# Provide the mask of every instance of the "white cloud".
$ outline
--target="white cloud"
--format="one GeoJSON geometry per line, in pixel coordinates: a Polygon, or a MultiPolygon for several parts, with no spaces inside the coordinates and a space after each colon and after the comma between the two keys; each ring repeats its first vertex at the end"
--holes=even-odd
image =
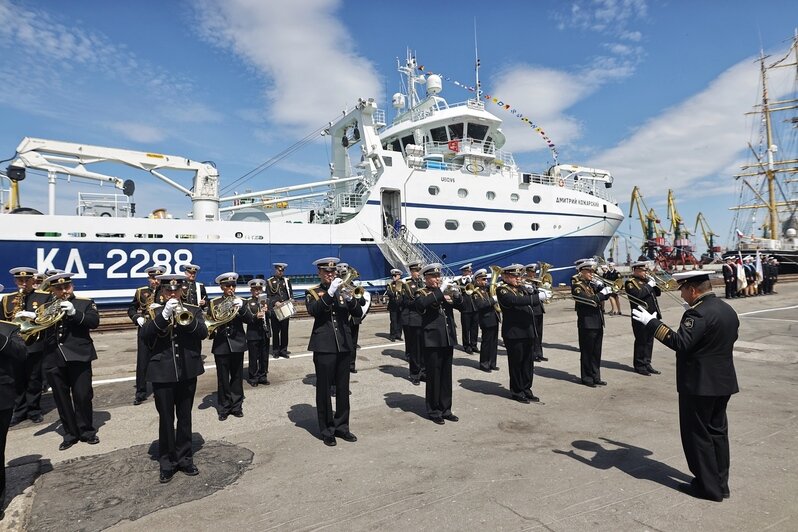
{"type": "Polygon", "coordinates": [[[353,49],[352,39],[334,13],[340,4],[338,0],[315,0],[300,2],[259,2],[255,0],[204,0],[198,9],[203,37],[231,50],[264,76],[269,83],[264,92],[270,119],[276,123],[306,130],[318,127],[333,118],[345,107],[351,107],[359,97],[380,97],[382,92],[374,66],[353,49]]]}
{"type": "Polygon", "coordinates": [[[572,3],[569,13],[565,14],[560,13],[556,15],[561,30],[571,27],[605,33],[623,35],[632,40],[636,39],[635,32],[630,32],[625,29],[628,24],[638,18],[645,18],[647,14],[647,5],[645,0],[579,0],[572,3]]]}
{"type": "Polygon", "coordinates": [[[139,123],[127,122],[118,122],[108,124],[108,128],[135,142],[144,143],[152,143],[159,142],[165,139],[167,135],[160,129],[154,126],[139,123]]]}

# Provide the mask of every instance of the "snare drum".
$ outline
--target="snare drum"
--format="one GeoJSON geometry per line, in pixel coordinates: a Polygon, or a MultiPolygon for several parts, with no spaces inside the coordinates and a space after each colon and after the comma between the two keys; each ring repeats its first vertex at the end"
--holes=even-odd
{"type": "Polygon", "coordinates": [[[296,314],[296,310],[293,301],[287,300],[279,307],[275,307],[273,310],[274,315],[278,321],[282,321],[296,314]]]}

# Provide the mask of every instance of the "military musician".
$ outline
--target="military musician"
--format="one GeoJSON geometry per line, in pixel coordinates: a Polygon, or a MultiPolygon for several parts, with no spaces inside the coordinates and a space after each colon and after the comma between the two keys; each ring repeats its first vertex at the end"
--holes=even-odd
{"type": "Polygon", "coordinates": [[[401,276],[402,272],[398,269],[393,269],[390,271],[391,279],[386,288],[387,307],[389,314],[390,325],[389,332],[389,337],[390,341],[402,340],[401,304],[402,284],[401,276]]]}
{"type": "Polygon", "coordinates": [[[320,283],[306,291],[306,307],[308,312],[314,319],[308,350],[312,351],[316,377],[316,406],[321,438],[326,446],[336,446],[336,436],[350,442],[354,442],[358,439],[350,430],[349,420],[350,414],[349,392],[350,372],[350,360],[355,349],[349,324],[349,318],[362,316],[363,308],[352,294],[351,287],[344,286],[344,280],[336,276],[336,267],[340,260],[334,256],[316,260],[313,264],[317,267],[320,283]],[[331,391],[333,385],[336,389],[336,405],[333,411],[331,391]]]}
{"type": "Polygon", "coordinates": [[[222,322],[214,331],[212,348],[217,372],[217,385],[218,419],[223,422],[230,415],[243,418],[243,356],[247,346],[247,338],[244,328],[244,323],[251,323],[255,318],[241,298],[235,295],[235,290],[239,275],[235,272],[226,272],[216,277],[215,282],[221,286],[222,296],[212,299],[209,304],[208,316],[211,321],[222,322]]]}
{"type": "Polygon", "coordinates": [[[426,379],[424,358],[422,352],[421,336],[422,318],[415,305],[415,301],[418,291],[424,287],[424,282],[421,278],[421,263],[415,262],[408,265],[410,277],[404,282],[401,303],[401,309],[402,323],[405,341],[405,351],[409,366],[409,378],[413,385],[419,385],[421,380],[426,379]]]}
{"type": "MultiPolygon", "coordinates": [[[[5,453],[8,432],[13,414],[15,404],[21,383],[19,379],[23,372],[27,352],[25,343],[19,334],[19,326],[14,323],[0,320],[0,472],[0,520],[4,519],[5,500],[6,496],[5,453]]],[[[1,292],[4,285],[0,285],[1,292]]]]}
{"type": "MultiPolygon", "coordinates": [[[[43,375],[44,337],[40,334],[27,340],[26,345],[27,354],[24,364],[24,378],[18,385],[22,391],[17,397],[16,404],[10,424],[13,426],[29,418],[34,423],[41,423],[43,419],[40,403],[43,386],[42,381],[43,375]]],[[[50,293],[34,290],[34,280],[38,272],[35,268],[27,267],[15,267],[8,272],[13,276],[17,292],[5,295],[3,299],[3,319],[7,321],[34,320],[38,308],[50,299],[50,293]]]]}
{"type": "MultiPolygon", "coordinates": [[[[280,262],[273,263],[274,271],[274,275],[267,280],[267,293],[269,296],[269,306],[274,311],[278,309],[289,302],[293,299],[293,292],[291,280],[283,274],[288,264],[280,262]]],[[[290,316],[281,319],[272,311],[271,319],[272,342],[272,354],[274,358],[282,357],[289,358],[288,344],[289,340],[289,324],[290,316]]]]}
{"type": "Polygon", "coordinates": [[[572,280],[571,294],[575,302],[580,353],[581,379],[582,384],[589,387],[602,386],[608,384],[600,377],[600,367],[602,351],[604,319],[601,309],[601,301],[606,300],[612,291],[612,287],[607,287],[593,277],[596,267],[596,261],[588,260],[579,261],[577,268],[577,274],[572,280]]]}
{"type": "Polygon", "coordinates": [[[79,441],[95,445],[100,441],[93,423],[93,410],[92,403],[93,395],[91,362],[98,357],[89,331],[99,327],[100,317],[93,299],[76,298],[70,273],[60,273],[46,279],[53,296],[64,315],[56,324],[44,331],[45,340],[44,369],[51,388],[64,432],[64,438],[58,450],[67,450],[79,441]]]}
{"type": "Polygon", "coordinates": [[[462,345],[464,351],[469,354],[474,353],[477,349],[477,340],[479,325],[479,317],[472,296],[466,292],[466,286],[473,283],[473,279],[472,262],[464,265],[460,267],[461,274],[457,281],[457,283],[460,288],[463,301],[461,311],[460,309],[462,345]]]}
{"type": "Polygon", "coordinates": [[[162,266],[152,266],[145,270],[148,276],[148,285],[137,289],[127,311],[129,317],[137,327],[137,346],[136,373],[134,405],[139,405],[146,400],[148,395],[146,378],[147,366],[151,357],[151,351],[147,344],[142,337],[142,331],[145,324],[151,317],[150,307],[162,304],[158,277],[166,273],[162,266]]]}
{"type": "Polygon", "coordinates": [[[200,266],[193,264],[188,264],[184,266],[183,271],[186,277],[186,286],[183,297],[185,303],[199,307],[204,310],[207,306],[208,297],[205,285],[197,280],[197,275],[201,268],[200,266]]]}
{"type": "MultiPolygon", "coordinates": [[[[632,275],[624,284],[624,289],[628,297],[631,310],[640,309],[647,310],[661,320],[662,316],[656,298],[661,295],[661,289],[657,286],[656,281],[649,273],[648,261],[639,261],[632,264],[632,275]]],[[[633,363],[635,371],[639,374],[646,376],[661,373],[651,365],[654,337],[653,332],[647,331],[646,327],[632,318],[632,327],[635,340],[634,341],[633,363]]]]}
{"type": "Polygon", "coordinates": [[[427,376],[425,395],[427,414],[434,423],[441,425],[447,421],[456,422],[460,419],[452,413],[452,367],[453,351],[457,341],[457,337],[453,317],[453,308],[461,309],[462,301],[460,290],[453,291],[449,289],[457,284],[447,280],[442,280],[442,264],[432,263],[425,266],[421,271],[424,277],[425,288],[419,290],[415,299],[416,310],[420,313],[422,322],[421,332],[422,348],[427,376]]]}
{"type": "Polygon", "coordinates": [[[543,362],[548,360],[543,354],[542,345],[544,313],[545,315],[545,308],[542,302],[547,300],[551,295],[550,291],[541,287],[542,280],[538,275],[538,263],[532,263],[525,266],[526,273],[525,282],[530,283],[534,289],[545,294],[543,301],[539,300],[532,306],[533,316],[533,323],[536,334],[532,340],[532,356],[533,362],[543,362]]]}
{"type": "Polygon", "coordinates": [[[271,330],[270,323],[270,312],[268,304],[268,296],[263,291],[267,282],[263,279],[256,278],[249,281],[248,285],[252,296],[245,301],[249,311],[255,318],[248,324],[246,334],[248,355],[249,359],[247,383],[254,388],[260,384],[268,385],[269,355],[271,330]]]}
{"type": "Polygon", "coordinates": [[[481,330],[480,355],[479,367],[482,371],[489,372],[500,369],[497,365],[498,331],[500,320],[496,305],[488,290],[487,281],[487,270],[479,269],[474,274],[475,287],[473,297],[481,330]]]}
{"type": "Polygon", "coordinates": [[[146,380],[152,384],[155,404],[159,417],[158,457],[160,469],[159,483],[169,482],[178,470],[189,476],[196,476],[199,472],[193,462],[191,413],[197,385],[197,377],[205,372],[201,355],[202,340],[207,337],[207,329],[202,311],[199,307],[188,303],[182,303],[184,287],[187,277],[181,274],[157,276],[166,302],[155,309],[153,320],[147,320],[142,328],[143,340],[150,346],[151,360],[147,367],[146,380]]]}

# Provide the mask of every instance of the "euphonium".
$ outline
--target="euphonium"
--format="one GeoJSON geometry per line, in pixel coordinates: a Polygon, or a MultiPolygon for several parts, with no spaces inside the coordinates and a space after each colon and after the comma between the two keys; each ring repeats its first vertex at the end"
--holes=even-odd
{"type": "Polygon", "coordinates": [[[541,287],[545,289],[551,289],[553,283],[553,279],[552,275],[548,271],[552,265],[548,263],[544,262],[540,262],[540,275],[541,287]]]}
{"type": "Polygon", "coordinates": [[[365,290],[360,286],[354,286],[353,283],[359,276],[359,272],[355,268],[350,265],[347,270],[347,272],[339,289],[340,293],[349,295],[357,299],[362,298],[365,290]]]}
{"type": "Polygon", "coordinates": [[[22,318],[11,320],[16,324],[20,327],[20,336],[27,342],[40,332],[51,327],[63,318],[65,312],[59,307],[63,299],[54,299],[49,302],[36,308],[36,316],[33,320],[29,320],[22,318]]]}
{"type": "Polygon", "coordinates": [[[223,296],[218,304],[211,304],[209,311],[210,314],[205,316],[205,322],[209,336],[219,327],[233,320],[236,316],[238,312],[234,302],[236,298],[235,294],[230,296],[223,296]]]}

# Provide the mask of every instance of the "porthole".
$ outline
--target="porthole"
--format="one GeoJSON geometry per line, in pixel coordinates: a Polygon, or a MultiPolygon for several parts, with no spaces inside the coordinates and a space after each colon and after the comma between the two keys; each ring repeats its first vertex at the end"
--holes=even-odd
{"type": "Polygon", "coordinates": [[[476,231],[482,231],[485,229],[486,225],[484,221],[474,221],[472,224],[472,228],[476,231]]]}
{"type": "Polygon", "coordinates": [[[448,230],[454,230],[458,229],[460,223],[456,220],[450,219],[445,221],[445,228],[448,230]]]}
{"type": "Polygon", "coordinates": [[[531,226],[532,231],[538,231],[540,227],[539,223],[532,223],[531,226]]]}
{"type": "Polygon", "coordinates": [[[512,202],[515,202],[519,201],[519,195],[515,193],[510,194],[510,198],[512,202]]]}
{"type": "Polygon", "coordinates": [[[430,223],[429,219],[423,218],[417,218],[414,222],[415,227],[419,229],[425,229],[429,228],[430,224],[430,223]]]}
{"type": "Polygon", "coordinates": [[[489,200],[494,200],[496,196],[495,192],[491,191],[488,191],[486,194],[486,198],[489,200]]]}
{"type": "Polygon", "coordinates": [[[533,203],[538,204],[540,203],[541,199],[542,198],[538,195],[534,195],[532,199],[533,199],[533,203]]]}
{"type": "Polygon", "coordinates": [[[439,187],[438,187],[434,185],[430,185],[428,189],[430,195],[434,195],[433,196],[438,194],[440,190],[439,187]]]}
{"type": "Polygon", "coordinates": [[[513,226],[514,225],[510,222],[505,222],[504,224],[504,228],[507,232],[508,231],[512,230],[513,226]]]}
{"type": "Polygon", "coordinates": [[[458,197],[462,198],[466,198],[468,195],[468,190],[463,188],[459,188],[461,189],[458,189],[458,197]]]}

